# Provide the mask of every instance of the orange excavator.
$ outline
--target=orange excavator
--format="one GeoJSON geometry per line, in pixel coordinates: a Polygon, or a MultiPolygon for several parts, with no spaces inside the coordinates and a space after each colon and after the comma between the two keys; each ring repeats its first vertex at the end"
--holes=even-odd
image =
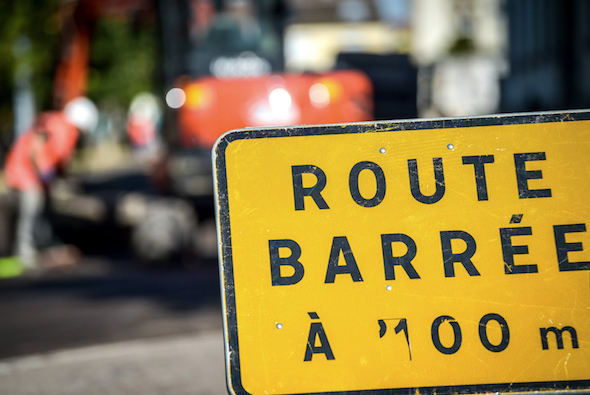
{"type": "Polygon", "coordinates": [[[374,85],[365,73],[351,68],[320,73],[284,73],[283,37],[290,2],[285,0],[79,0],[63,6],[63,50],[57,69],[54,95],[56,108],[62,106],[72,98],[85,95],[93,25],[98,18],[109,14],[127,17],[151,12],[159,22],[162,82],[162,98],[166,103],[164,136],[168,146],[166,155],[150,171],[151,185],[157,185],[156,193],[148,194],[135,190],[127,190],[111,205],[112,217],[131,230],[131,242],[136,252],[147,261],[160,261],[196,248],[203,255],[212,255],[217,250],[197,245],[211,238],[213,207],[212,175],[210,149],[221,134],[235,128],[370,121],[374,119],[373,110],[374,85]]]}
{"type": "Polygon", "coordinates": [[[162,65],[166,91],[176,87],[183,99],[176,107],[177,121],[174,126],[180,146],[209,148],[222,133],[231,129],[254,126],[338,123],[372,120],[372,84],[363,73],[353,70],[334,71],[321,74],[283,73],[282,34],[287,5],[281,0],[252,1],[248,0],[195,0],[173,1],[133,0],[119,1],[81,0],[67,3],[62,11],[64,16],[63,49],[56,73],[54,95],[56,107],[61,107],[71,99],[85,94],[87,81],[92,27],[97,19],[105,15],[129,16],[139,12],[156,12],[161,24],[162,65]]]}

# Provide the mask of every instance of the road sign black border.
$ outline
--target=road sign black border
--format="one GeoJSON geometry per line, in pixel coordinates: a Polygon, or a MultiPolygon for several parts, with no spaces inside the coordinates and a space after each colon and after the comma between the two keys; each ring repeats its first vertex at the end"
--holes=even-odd
{"type": "MultiPolygon", "coordinates": [[[[247,139],[272,138],[303,136],[388,132],[415,130],[459,128],[580,121],[590,120],[590,110],[578,110],[576,111],[510,114],[502,114],[478,117],[445,118],[401,121],[381,121],[345,124],[315,125],[302,126],[241,129],[229,132],[220,137],[213,150],[213,161],[216,183],[215,187],[217,224],[221,242],[219,254],[220,274],[224,307],[224,319],[225,327],[227,383],[229,391],[239,395],[250,395],[242,386],[240,364],[232,253],[225,151],[233,141],[247,139]]],[[[418,393],[429,395],[474,394],[494,392],[572,391],[577,394],[588,393],[590,388],[590,380],[579,380],[575,381],[562,381],[511,383],[384,389],[336,392],[326,392],[320,394],[361,395],[377,394],[400,395],[414,395],[418,393]]]]}

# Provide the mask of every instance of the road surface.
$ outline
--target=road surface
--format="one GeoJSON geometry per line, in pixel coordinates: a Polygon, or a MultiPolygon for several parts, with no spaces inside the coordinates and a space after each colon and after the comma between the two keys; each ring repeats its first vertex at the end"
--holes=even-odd
{"type": "Polygon", "coordinates": [[[128,259],[86,258],[79,267],[70,272],[0,281],[0,394],[226,394],[221,307],[217,266],[214,261],[191,267],[146,270],[128,259]]]}

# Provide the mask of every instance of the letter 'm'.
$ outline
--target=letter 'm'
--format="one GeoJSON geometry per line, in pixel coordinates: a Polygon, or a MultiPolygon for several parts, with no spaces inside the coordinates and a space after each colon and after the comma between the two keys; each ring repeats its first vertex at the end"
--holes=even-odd
{"type": "Polygon", "coordinates": [[[572,344],[572,348],[579,348],[579,344],[576,330],[570,326],[566,326],[562,328],[551,327],[547,328],[540,328],[541,339],[542,343],[542,350],[549,350],[548,337],[548,333],[550,332],[554,333],[556,339],[557,349],[564,349],[563,336],[563,332],[566,331],[570,334],[572,344]]]}

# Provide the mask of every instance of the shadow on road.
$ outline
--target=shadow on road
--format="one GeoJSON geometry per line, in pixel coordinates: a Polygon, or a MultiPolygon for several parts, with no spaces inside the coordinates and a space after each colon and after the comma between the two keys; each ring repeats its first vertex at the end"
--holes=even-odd
{"type": "Polygon", "coordinates": [[[148,337],[193,333],[211,330],[220,330],[222,321],[218,270],[215,262],[203,262],[199,265],[171,268],[145,269],[126,258],[86,258],[79,268],[70,273],[51,274],[37,277],[24,277],[0,281],[0,315],[2,319],[0,326],[0,358],[43,352],[59,349],[148,337]]]}

